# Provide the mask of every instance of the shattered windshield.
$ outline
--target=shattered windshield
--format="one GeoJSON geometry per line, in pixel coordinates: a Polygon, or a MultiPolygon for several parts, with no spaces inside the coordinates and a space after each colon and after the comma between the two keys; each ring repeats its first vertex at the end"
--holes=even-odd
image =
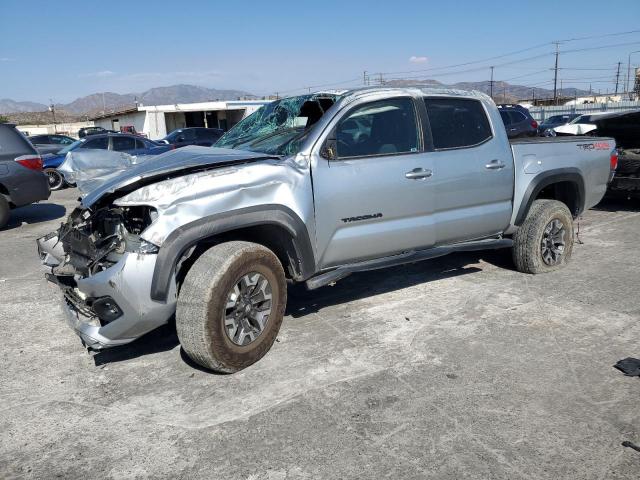
{"type": "Polygon", "coordinates": [[[311,94],[277,100],[262,107],[251,115],[241,121],[219,139],[214,146],[218,147],[245,150],[277,155],[289,155],[297,153],[303,139],[313,126],[335,102],[338,96],[330,94],[311,94]]]}

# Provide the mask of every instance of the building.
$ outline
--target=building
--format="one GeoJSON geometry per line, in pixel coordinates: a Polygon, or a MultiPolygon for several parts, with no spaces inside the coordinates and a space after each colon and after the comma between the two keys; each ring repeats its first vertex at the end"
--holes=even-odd
{"type": "Polygon", "coordinates": [[[47,124],[34,124],[18,125],[17,129],[27,135],[54,134],[61,134],[74,137],[78,137],[78,132],[80,128],[93,126],[93,122],[61,122],[54,124],[53,123],[47,124]]]}
{"type": "Polygon", "coordinates": [[[105,113],[91,118],[95,125],[108,129],[118,131],[125,126],[133,126],[137,131],[145,134],[152,139],[159,139],[164,137],[172,131],[179,128],[194,127],[220,128],[226,131],[241,120],[272,100],[234,100],[232,101],[216,101],[182,104],[150,106],[137,105],[133,107],[105,113]]]}

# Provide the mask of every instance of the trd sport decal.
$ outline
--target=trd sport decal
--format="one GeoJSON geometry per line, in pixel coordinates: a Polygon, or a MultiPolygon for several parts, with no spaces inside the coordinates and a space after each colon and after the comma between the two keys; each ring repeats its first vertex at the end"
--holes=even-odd
{"type": "Polygon", "coordinates": [[[376,214],[371,214],[352,217],[343,218],[341,219],[344,223],[348,223],[378,218],[384,217],[382,213],[374,213],[376,214]]]}
{"type": "Polygon", "coordinates": [[[591,143],[577,144],[577,147],[582,149],[585,150],[606,150],[610,149],[610,145],[606,142],[594,142],[596,143],[591,143]]]}

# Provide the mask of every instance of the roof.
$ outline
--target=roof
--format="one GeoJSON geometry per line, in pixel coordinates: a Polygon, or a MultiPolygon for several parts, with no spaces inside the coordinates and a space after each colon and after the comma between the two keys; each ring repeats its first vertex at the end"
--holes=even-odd
{"type": "Polygon", "coordinates": [[[139,106],[123,108],[119,110],[104,111],[106,112],[90,117],[89,116],[89,120],[97,120],[125,114],[134,113],[139,111],[139,106]]]}

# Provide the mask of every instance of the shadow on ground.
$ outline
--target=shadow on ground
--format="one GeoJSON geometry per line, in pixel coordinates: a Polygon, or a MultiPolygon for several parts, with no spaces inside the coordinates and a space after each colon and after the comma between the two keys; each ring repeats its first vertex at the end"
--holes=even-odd
{"type": "Polygon", "coordinates": [[[129,360],[146,355],[168,351],[174,349],[179,343],[174,322],[172,320],[170,323],[162,326],[150,332],[132,343],[99,351],[94,354],[93,359],[96,366],[100,366],[106,364],[129,360]]]}
{"type": "Polygon", "coordinates": [[[17,208],[13,210],[11,210],[9,222],[4,230],[20,227],[23,223],[34,224],[54,220],[63,217],[66,213],[66,208],[62,205],[47,203],[39,203],[17,208]]]}
{"type": "Polygon", "coordinates": [[[360,299],[409,287],[415,285],[473,273],[481,271],[477,266],[473,266],[482,260],[488,263],[504,269],[514,270],[509,248],[499,250],[452,254],[445,257],[375,271],[356,273],[340,281],[334,287],[326,286],[309,292],[303,285],[294,285],[289,287],[287,309],[286,314],[296,318],[302,317],[311,313],[316,313],[325,307],[360,299]]]}
{"type": "Polygon", "coordinates": [[[594,210],[608,212],[635,212],[640,211],[640,198],[635,198],[605,197],[599,204],[591,208],[594,210]]]}
{"type": "MultiPolygon", "coordinates": [[[[474,265],[481,261],[506,269],[513,269],[508,249],[501,250],[453,254],[446,257],[376,271],[353,274],[337,283],[335,287],[325,287],[312,291],[307,290],[304,285],[289,286],[287,310],[285,314],[297,318],[320,311],[326,307],[367,297],[406,288],[414,285],[478,272],[482,269],[474,265]]],[[[146,355],[169,351],[180,345],[173,319],[169,324],[158,328],[129,344],[100,351],[94,354],[93,358],[96,366],[130,360],[146,355]]],[[[181,358],[190,366],[198,370],[207,371],[192,361],[181,348],[181,358]]]]}

